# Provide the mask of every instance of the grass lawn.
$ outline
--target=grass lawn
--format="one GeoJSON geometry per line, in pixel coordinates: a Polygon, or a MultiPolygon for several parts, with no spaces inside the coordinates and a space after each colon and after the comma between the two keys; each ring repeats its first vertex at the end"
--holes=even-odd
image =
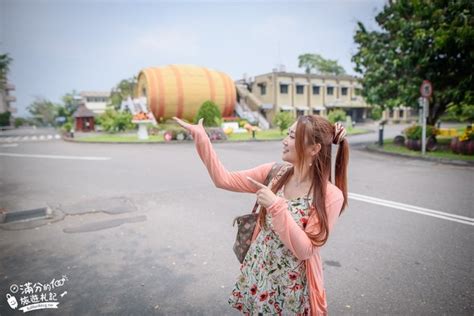
{"type": "MultiPolygon", "coordinates": [[[[161,134],[152,136],[147,140],[139,140],[136,134],[134,135],[129,133],[123,134],[119,133],[115,134],[107,134],[105,133],[101,135],[87,136],[75,138],[76,141],[85,142],[128,142],[145,143],[164,142],[163,135],[161,134]]],[[[282,135],[278,129],[269,129],[256,132],[256,140],[282,140],[286,135],[286,130],[282,135]]],[[[252,133],[235,133],[228,136],[228,141],[241,141],[252,140],[252,133]]],[[[368,130],[359,128],[354,128],[347,131],[348,135],[352,135],[364,133],[368,133],[368,130]]]]}
{"type": "MultiPolygon", "coordinates": [[[[437,137],[438,147],[436,151],[432,152],[426,152],[426,157],[440,158],[456,160],[470,161],[474,161],[474,156],[462,155],[454,153],[450,150],[449,145],[451,138],[449,137],[437,137]]],[[[401,154],[410,156],[415,157],[422,157],[421,151],[419,152],[410,150],[404,146],[398,146],[393,144],[393,140],[384,140],[383,150],[388,152],[401,154]]],[[[371,145],[374,147],[379,148],[378,145],[371,145]]]]}
{"type": "MultiPolygon", "coordinates": [[[[286,135],[286,130],[281,134],[279,129],[271,129],[267,130],[263,130],[255,133],[255,138],[258,140],[282,140],[286,135]]],[[[231,134],[227,140],[231,141],[252,140],[252,133],[241,133],[237,134],[231,134]]],[[[359,128],[355,128],[346,131],[348,135],[352,135],[361,134],[369,132],[368,130],[359,128]]]]}

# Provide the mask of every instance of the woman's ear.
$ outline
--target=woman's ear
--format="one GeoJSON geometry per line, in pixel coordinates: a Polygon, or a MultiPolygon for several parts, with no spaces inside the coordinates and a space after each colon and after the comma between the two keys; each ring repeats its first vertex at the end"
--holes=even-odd
{"type": "Polygon", "coordinates": [[[318,154],[321,149],[321,145],[322,144],[318,143],[314,145],[313,146],[311,153],[314,156],[318,154]]]}

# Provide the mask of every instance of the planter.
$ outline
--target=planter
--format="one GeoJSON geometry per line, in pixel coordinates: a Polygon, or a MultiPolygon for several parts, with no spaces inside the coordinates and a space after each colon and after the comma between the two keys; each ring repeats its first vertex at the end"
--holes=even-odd
{"type": "Polygon", "coordinates": [[[458,137],[454,137],[451,141],[450,146],[451,150],[455,153],[466,155],[473,155],[474,153],[474,140],[460,141],[458,137]]]}
{"type": "Polygon", "coordinates": [[[405,143],[405,145],[408,149],[418,151],[422,150],[421,149],[421,140],[417,140],[407,139],[405,143]]]}
{"type": "MultiPolygon", "coordinates": [[[[422,143],[422,141],[420,140],[407,139],[405,142],[405,145],[408,149],[416,151],[421,151],[422,143]]],[[[426,146],[426,150],[429,151],[435,151],[437,148],[437,141],[435,137],[431,136],[427,138],[426,146]]]]}

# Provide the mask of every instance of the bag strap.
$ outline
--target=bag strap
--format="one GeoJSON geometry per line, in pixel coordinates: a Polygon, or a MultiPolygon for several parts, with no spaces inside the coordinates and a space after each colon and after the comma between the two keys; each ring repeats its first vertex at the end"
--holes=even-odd
{"type": "MultiPolygon", "coordinates": [[[[275,177],[275,175],[279,174],[282,169],[283,165],[284,166],[286,165],[283,163],[275,163],[272,167],[265,180],[263,184],[268,185],[273,178],[275,177]]],[[[255,213],[258,207],[258,203],[256,201],[255,204],[253,208],[252,213],[255,213]]]]}

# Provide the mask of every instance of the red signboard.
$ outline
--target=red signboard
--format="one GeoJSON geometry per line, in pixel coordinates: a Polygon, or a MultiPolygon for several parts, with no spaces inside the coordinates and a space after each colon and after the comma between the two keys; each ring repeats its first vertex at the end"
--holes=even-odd
{"type": "Polygon", "coordinates": [[[433,91],[431,82],[427,80],[424,80],[420,87],[420,92],[423,97],[427,98],[431,97],[433,91]]]}

